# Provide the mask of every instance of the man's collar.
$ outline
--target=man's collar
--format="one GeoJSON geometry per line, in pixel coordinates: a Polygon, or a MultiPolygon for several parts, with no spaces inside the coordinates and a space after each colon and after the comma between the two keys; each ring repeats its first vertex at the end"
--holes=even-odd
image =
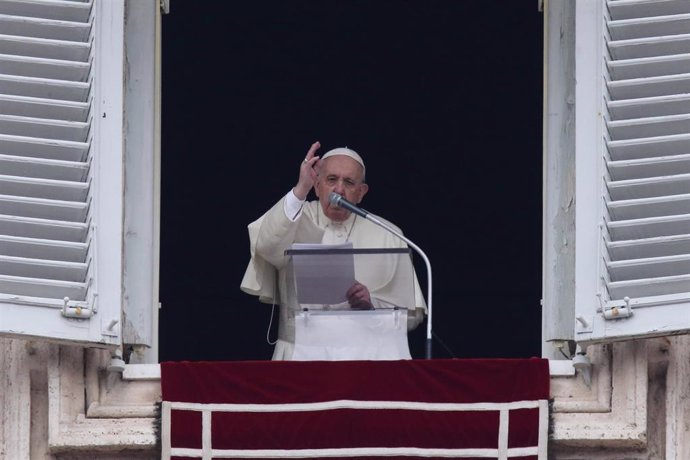
{"type": "Polygon", "coordinates": [[[326,216],[319,202],[318,210],[319,219],[322,224],[321,227],[325,228],[343,225],[347,229],[351,228],[351,227],[354,222],[356,216],[351,212],[346,220],[340,222],[331,220],[330,218],[326,216]]]}

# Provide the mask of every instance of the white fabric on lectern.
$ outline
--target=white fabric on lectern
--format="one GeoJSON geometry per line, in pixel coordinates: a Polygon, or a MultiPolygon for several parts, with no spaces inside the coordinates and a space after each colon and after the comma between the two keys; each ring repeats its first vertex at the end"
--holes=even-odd
{"type": "Polygon", "coordinates": [[[405,310],[383,310],[311,312],[300,312],[295,315],[296,332],[292,360],[390,360],[411,359],[407,337],[407,314],[405,310]]]}

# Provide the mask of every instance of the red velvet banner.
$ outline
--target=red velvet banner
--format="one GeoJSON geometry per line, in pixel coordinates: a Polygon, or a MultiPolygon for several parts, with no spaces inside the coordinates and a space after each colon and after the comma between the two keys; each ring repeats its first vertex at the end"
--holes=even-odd
{"type": "Polygon", "coordinates": [[[173,458],[202,457],[195,450],[213,450],[215,458],[320,458],[437,457],[536,459],[545,457],[546,404],[549,394],[548,360],[534,359],[364,361],[166,362],[161,364],[163,401],[172,403],[169,410],[169,442],[173,458]],[[204,410],[209,431],[205,441],[201,431],[204,410]]]}

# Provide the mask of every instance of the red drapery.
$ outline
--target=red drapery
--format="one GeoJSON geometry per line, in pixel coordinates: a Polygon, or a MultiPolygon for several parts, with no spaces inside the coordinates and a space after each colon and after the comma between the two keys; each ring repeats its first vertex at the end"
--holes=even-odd
{"type": "Polygon", "coordinates": [[[200,451],[214,452],[213,458],[337,458],[392,458],[437,457],[534,459],[545,458],[547,401],[549,394],[548,360],[532,359],[359,361],[165,362],[161,364],[162,392],[164,404],[163,429],[169,428],[170,435],[163,434],[163,452],[172,447],[172,458],[201,457],[200,451]],[[201,434],[204,422],[208,428],[206,437],[201,434]]]}

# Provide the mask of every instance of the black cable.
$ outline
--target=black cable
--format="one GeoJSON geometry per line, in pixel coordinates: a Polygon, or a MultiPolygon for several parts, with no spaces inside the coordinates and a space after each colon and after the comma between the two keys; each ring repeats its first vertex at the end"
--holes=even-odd
{"type": "Polygon", "coordinates": [[[454,353],[443,341],[438,334],[434,331],[432,331],[432,335],[442,346],[451,357],[451,358],[456,359],[457,357],[454,353]]]}

